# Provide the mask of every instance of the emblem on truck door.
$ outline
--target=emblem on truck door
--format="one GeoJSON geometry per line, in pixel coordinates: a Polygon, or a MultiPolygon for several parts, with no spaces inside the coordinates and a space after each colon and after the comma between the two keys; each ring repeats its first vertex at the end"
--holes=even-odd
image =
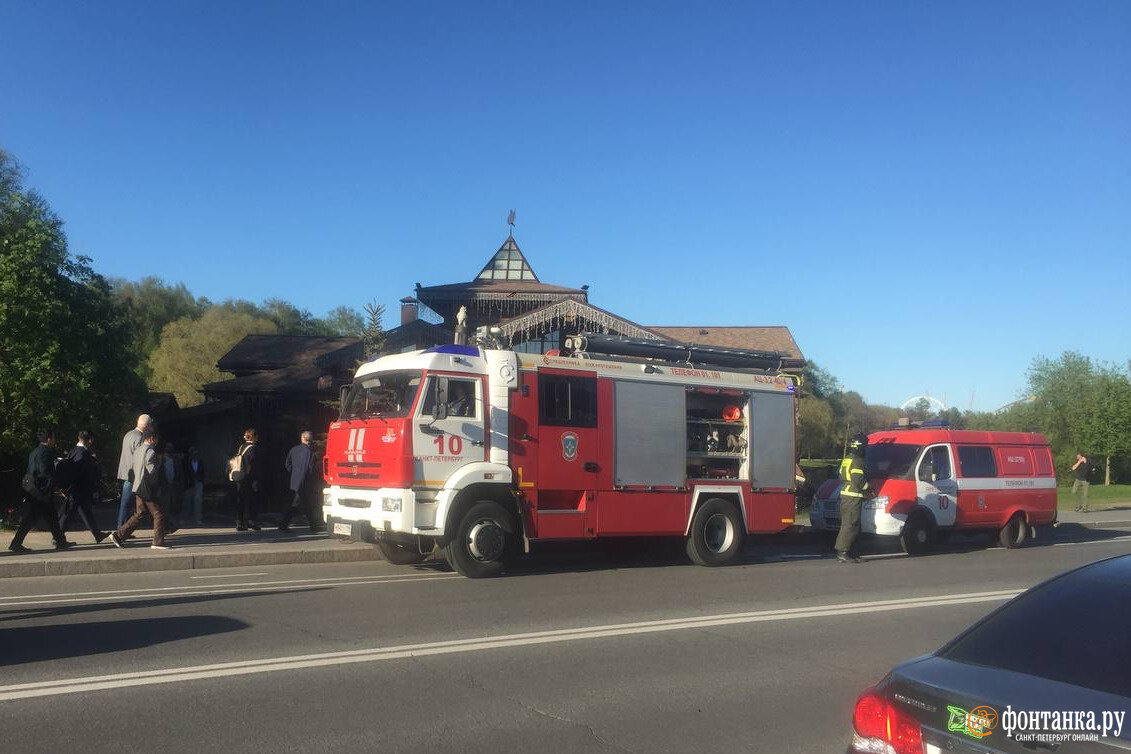
{"type": "Polygon", "coordinates": [[[572,461],[576,459],[579,445],[578,436],[572,432],[566,432],[561,435],[562,452],[563,458],[568,461],[572,461]]]}

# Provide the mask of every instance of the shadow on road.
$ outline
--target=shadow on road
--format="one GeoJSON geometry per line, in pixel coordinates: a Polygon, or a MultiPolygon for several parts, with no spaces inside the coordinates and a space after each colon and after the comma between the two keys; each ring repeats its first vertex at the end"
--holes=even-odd
{"type": "MultiPolygon", "coordinates": [[[[161,597],[132,598],[128,595],[102,597],[100,602],[80,604],[45,604],[22,606],[10,606],[0,609],[0,622],[45,618],[56,618],[116,610],[131,610],[182,605],[233,599],[243,599],[251,597],[290,595],[302,592],[324,591],[327,587],[312,587],[299,589],[279,590],[238,591],[224,594],[181,595],[161,597]]],[[[22,629],[4,629],[0,641],[6,643],[9,632],[22,629]]],[[[0,665],[7,658],[0,653],[0,665]]]]}
{"type": "Polygon", "coordinates": [[[5,666],[138,649],[177,640],[237,631],[249,627],[245,622],[225,616],[176,616],[90,623],[70,623],[5,629],[3,633],[4,651],[0,659],[0,666],[5,666]]]}

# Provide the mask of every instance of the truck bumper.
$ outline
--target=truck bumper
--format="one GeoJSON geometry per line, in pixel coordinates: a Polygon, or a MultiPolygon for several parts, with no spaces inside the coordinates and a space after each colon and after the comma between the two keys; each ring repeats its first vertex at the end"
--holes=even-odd
{"type": "Polygon", "coordinates": [[[363,489],[334,486],[329,488],[324,513],[330,532],[338,536],[371,541],[382,539],[400,539],[410,536],[437,536],[443,532],[435,526],[437,502],[430,500],[418,500],[414,490],[393,488],[363,489]]]}

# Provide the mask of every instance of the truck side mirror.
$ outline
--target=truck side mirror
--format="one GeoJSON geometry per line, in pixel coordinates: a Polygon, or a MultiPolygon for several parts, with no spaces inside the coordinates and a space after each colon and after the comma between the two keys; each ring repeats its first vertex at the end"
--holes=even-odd
{"type": "Polygon", "coordinates": [[[344,409],[345,403],[350,389],[350,385],[342,385],[340,389],[339,396],[339,405],[340,409],[344,409]]]}
{"type": "Polygon", "coordinates": [[[432,416],[433,420],[439,420],[446,419],[448,415],[448,378],[444,377],[436,377],[434,380],[434,398],[432,412],[432,416]]]}

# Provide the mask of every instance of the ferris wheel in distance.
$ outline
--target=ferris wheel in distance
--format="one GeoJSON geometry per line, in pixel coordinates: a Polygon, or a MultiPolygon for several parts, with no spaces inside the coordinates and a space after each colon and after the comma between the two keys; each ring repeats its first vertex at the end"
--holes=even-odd
{"type": "Polygon", "coordinates": [[[927,401],[930,411],[937,413],[944,411],[948,408],[945,403],[937,398],[929,395],[912,396],[899,405],[900,409],[905,411],[915,407],[923,400],[927,401]]]}

